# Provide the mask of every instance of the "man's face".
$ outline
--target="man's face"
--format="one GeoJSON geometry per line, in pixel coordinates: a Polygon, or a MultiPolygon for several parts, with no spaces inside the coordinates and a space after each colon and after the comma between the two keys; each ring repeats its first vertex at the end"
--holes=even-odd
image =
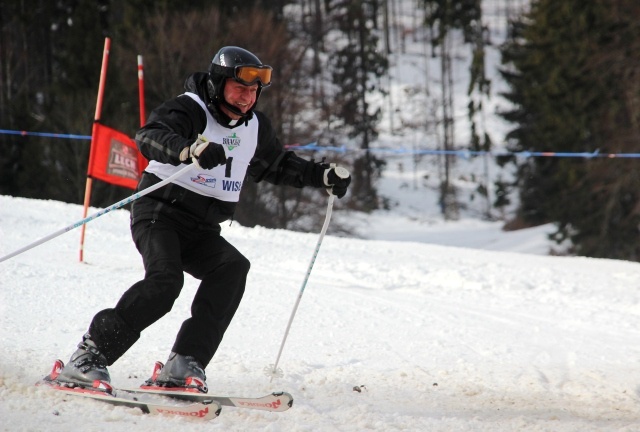
{"type": "MultiPolygon", "coordinates": [[[[243,113],[247,113],[251,107],[255,104],[257,95],[258,85],[257,83],[249,86],[244,85],[232,79],[228,78],[226,81],[224,88],[224,99],[231,105],[243,113]]],[[[242,117],[233,113],[223,105],[221,105],[221,109],[232,119],[237,120],[242,117]]]]}

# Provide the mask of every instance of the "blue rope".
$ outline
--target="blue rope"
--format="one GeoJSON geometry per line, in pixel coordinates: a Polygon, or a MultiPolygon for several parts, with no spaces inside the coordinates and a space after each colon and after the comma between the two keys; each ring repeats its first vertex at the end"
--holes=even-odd
{"type": "Polygon", "coordinates": [[[54,133],[32,132],[24,131],[10,130],[0,129],[0,134],[5,134],[27,136],[37,136],[55,138],[79,139],[86,140],[91,140],[91,135],[62,134],[54,133]]]}
{"type": "MultiPolygon", "coordinates": [[[[339,153],[344,154],[350,152],[366,152],[387,154],[394,155],[452,155],[467,159],[473,156],[482,156],[487,155],[495,157],[508,156],[512,156],[524,158],[539,157],[582,158],[588,159],[593,158],[640,158],[640,153],[601,153],[597,150],[593,152],[538,152],[524,151],[520,152],[498,151],[445,150],[414,150],[404,149],[378,148],[349,150],[344,146],[320,146],[315,142],[304,145],[290,145],[284,146],[288,149],[294,149],[298,151],[321,151],[339,153]]],[[[77,139],[82,140],[91,140],[91,135],[64,134],[54,133],[32,132],[0,129],[0,134],[7,134],[25,136],[37,136],[55,138],[77,139]]]]}

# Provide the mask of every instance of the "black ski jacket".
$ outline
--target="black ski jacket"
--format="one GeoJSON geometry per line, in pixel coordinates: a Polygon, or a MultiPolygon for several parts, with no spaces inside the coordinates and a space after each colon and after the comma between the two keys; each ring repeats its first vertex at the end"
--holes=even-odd
{"type": "MultiPolygon", "coordinates": [[[[207,122],[206,115],[201,106],[187,95],[181,95],[165,102],[151,112],[148,122],[138,131],[135,137],[136,144],[143,155],[148,159],[177,166],[181,163],[178,156],[184,148],[194,143],[198,135],[204,132],[207,122]]],[[[218,224],[232,217],[237,203],[226,202],[192,192],[174,184],[170,184],[134,201],[131,214],[132,224],[142,220],[163,219],[167,218],[190,227],[210,228],[219,229],[218,224]]],[[[314,163],[300,158],[291,151],[286,151],[280,142],[268,118],[262,112],[254,111],[259,120],[258,141],[256,150],[247,171],[247,177],[256,182],[264,180],[273,184],[287,185],[299,188],[306,186],[323,187],[323,175],[326,165],[314,163]]],[[[207,73],[195,73],[187,78],[185,85],[186,91],[197,94],[209,108],[214,118],[224,125],[224,115],[211,104],[206,89],[207,73]]],[[[150,173],[144,173],[137,190],[142,190],[162,180],[150,173]]],[[[240,123],[232,127],[244,127],[244,123],[240,123]]]]}

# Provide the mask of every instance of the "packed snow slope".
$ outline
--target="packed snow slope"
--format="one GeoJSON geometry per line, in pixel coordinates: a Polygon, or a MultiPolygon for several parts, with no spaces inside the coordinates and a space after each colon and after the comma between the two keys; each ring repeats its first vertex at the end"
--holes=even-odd
{"type": "MultiPolygon", "coordinates": [[[[127,211],[117,210],[88,224],[84,264],[78,262],[79,230],[72,231],[0,264],[0,429],[8,431],[240,431],[640,431],[640,264],[628,262],[493,251],[402,241],[325,237],[280,360],[285,375],[270,382],[262,370],[274,362],[287,322],[319,235],[225,225],[222,233],[252,261],[245,298],[207,372],[211,393],[255,396],[282,389],[295,397],[293,408],[283,414],[225,408],[219,418],[205,424],[196,420],[145,415],[138,411],[65,396],[33,384],[48,373],[56,357],[67,361],[95,312],[114,305],[123,291],[143,275],[142,264],[129,236],[127,211]]],[[[81,206],[0,196],[0,257],[81,219],[81,206]]],[[[181,296],[170,313],[144,332],[138,343],[109,369],[115,386],[136,386],[150,375],[155,360],[165,360],[181,322],[186,318],[198,282],[188,277],[181,296]]]]}

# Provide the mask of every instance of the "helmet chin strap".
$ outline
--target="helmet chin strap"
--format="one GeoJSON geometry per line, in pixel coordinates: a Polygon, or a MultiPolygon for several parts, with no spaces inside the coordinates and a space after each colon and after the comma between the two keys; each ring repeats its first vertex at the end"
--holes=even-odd
{"type": "MultiPolygon", "coordinates": [[[[221,108],[222,102],[216,102],[210,101],[207,105],[207,107],[218,123],[225,125],[229,127],[233,127],[238,126],[241,121],[249,121],[245,116],[237,120],[233,119],[226,114],[221,108]]],[[[249,113],[246,114],[249,115],[249,113]]]]}
{"type": "Polygon", "coordinates": [[[253,105],[246,113],[244,113],[237,108],[230,104],[223,98],[222,98],[221,102],[224,106],[224,107],[230,111],[234,114],[239,116],[242,117],[236,121],[240,121],[249,116],[250,116],[251,110],[253,109],[253,105]]]}

